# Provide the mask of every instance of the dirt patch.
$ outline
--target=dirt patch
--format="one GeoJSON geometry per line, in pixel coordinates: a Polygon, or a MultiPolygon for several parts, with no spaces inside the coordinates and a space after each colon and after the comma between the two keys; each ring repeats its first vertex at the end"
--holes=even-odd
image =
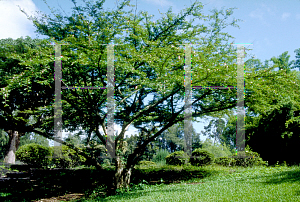
{"type": "Polygon", "coordinates": [[[84,197],[84,194],[80,193],[70,193],[63,196],[60,196],[48,198],[40,199],[33,202],[52,202],[67,201],[78,200],[84,197]]]}

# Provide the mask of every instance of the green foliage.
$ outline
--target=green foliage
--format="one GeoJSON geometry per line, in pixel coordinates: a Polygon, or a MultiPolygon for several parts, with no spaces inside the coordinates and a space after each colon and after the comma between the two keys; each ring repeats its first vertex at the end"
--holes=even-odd
{"type": "Polygon", "coordinates": [[[153,156],[152,162],[153,161],[158,163],[159,162],[166,162],[166,158],[165,157],[169,155],[169,152],[167,150],[161,149],[153,156]]]}
{"type": "Polygon", "coordinates": [[[154,166],[157,164],[155,162],[149,161],[141,161],[137,164],[143,166],[154,166]]]}
{"type": "Polygon", "coordinates": [[[232,153],[225,143],[221,144],[213,144],[211,139],[209,139],[207,138],[204,142],[202,148],[208,151],[213,154],[215,158],[221,157],[224,156],[231,156],[232,154],[232,153]]]}
{"type": "Polygon", "coordinates": [[[208,126],[204,126],[205,131],[203,132],[202,132],[204,136],[208,136],[208,138],[213,138],[215,143],[220,140],[221,136],[222,132],[223,133],[225,126],[225,121],[223,119],[219,118],[217,120],[213,119],[210,121],[208,126]]]}
{"type": "Polygon", "coordinates": [[[192,156],[194,156],[194,158],[190,158],[190,161],[191,165],[196,166],[208,165],[213,163],[214,159],[214,155],[206,150],[204,149],[196,149],[192,152],[192,156]]]}
{"type": "MultiPolygon", "coordinates": [[[[166,146],[165,150],[166,149],[168,149],[172,152],[179,151],[179,150],[183,150],[184,145],[183,134],[183,128],[181,125],[177,124],[176,124],[169,128],[168,128],[167,132],[165,132],[163,136],[159,136],[161,137],[165,140],[162,142],[164,146],[166,146]]],[[[160,148],[162,148],[161,146],[160,148]]]]}
{"type": "Polygon", "coordinates": [[[76,150],[71,149],[68,147],[64,145],[60,146],[55,146],[51,147],[52,158],[51,165],[52,166],[64,168],[69,168],[81,165],[81,163],[85,162],[86,160],[86,158],[80,155],[77,155],[75,151],[76,150]]]}
{"type": "Polygon", "coordinates": [[[110,166],[111,164],[110,160],[108,159],[104,159],[103,161],[103,165],[106,166],[110,166]]]}
{"type": "Polygon", "coordinates": [[[46,156],[51,156],[51,149],[48,147],[42,146],[38,144],[34,143],[29,143],[31,144],[27,144],[20,147],[18,149],[16,152],[16,158],[21,161],[30,165],[40,167],[46,167],[50,162],[51,160],[46,156]]]}
{"type": "Polygon", "coordinates": [[[22,146],[27,144],[34,143],[47,147],[49,147],[49,140],[46,138],[40,135],[36,134],[25,133],[25,135],[21,137],[20,138],[20,142],[19,146],[22,146]]]}
{"type": "Polygon", "coordinates": [[[219,165],[226,166],[230,166],[228,165],[232,166],[235,165],[236,160],[233,158],[228,157],[224,156],[223,157],[219,157],[215,159],[214,163],[219,165]]]}
{"type": "Polygon", "coordinates": [[[67,142],[73,145],[77,146],[81,144],[81,139],[79,135],[80,134],[77,134],[73,135],[69,133],[68,135],[67,133],[68,137],[64,140],[67,142]]]}
{"type": "Polygon", "coordinates": [[[260,156],[260,154],[256,152],[253,152],[249,146],[248,144],[245,148],[245,152],[237,152],[237,155],[231,157],[235,158],[234,159],[231,165],[236,166],[250,167],[257,166],[267,166],[268,164],[268,162],[263,160],[260,156]]]}
{"type": "Polygon", "coordinates": [[[189,157],[184,151],[177,151],[175,152],[174,152],[170,154],[165,157],[166,161],[167,164],[170,165],[183,165],[188,163],[189,157]]]}
{"type": "Polygon", "coordinates": [[[0,159],[3,159],[5,156],[6,151],[6,147],[9,141],[9,137],[5,131],[0,129],[0,159]]]}
{"type": "Polygon", "coordinates": [[[300,163],[299,159],[295,158],[293,154],[298,153],[298,146],[300,142],[300,138],[298,134],[300,134],[300,118],[299,114],[300,110],[299,103],[298,101],[293,99],[292,96],[287,96],[283,98],[278,98],[274,99],[274,105],[271,109],[266,111],[255,119],[249,121],[252,125],[247,129],[248,135],[247,144],[255,151],[259,153],[263,159],[268,161],[270,165],[275,164],[278,160],[281,164],[284,160],[289,164],[300,163]]]}

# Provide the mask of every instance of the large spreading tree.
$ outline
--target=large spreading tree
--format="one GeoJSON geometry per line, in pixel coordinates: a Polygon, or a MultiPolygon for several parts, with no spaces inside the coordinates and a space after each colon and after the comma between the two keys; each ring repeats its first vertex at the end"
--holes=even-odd
{"type": "MultiPolygon", "coordinates": [[[[124,11],[125,7],[129,5],[130,1],[123,1],[115,11],[106,11],[102,8],[104,1],[86,2],[86,6],[77,6],[75,0],[72,16],[64,16],[55,13],[54,18],[46,15],[39,17],[29,17],[37,28],[37,32],[48,37],[47,41],[59,44],[66,43],[62,48],[62,86],[107,86],[107,64],[108,60],[106,48],[107,44],[122,44],[114,46],[115,68],[115,123],[120,124],[122,128],[115,138],[116,152],[117,157],[112,160],[115,166],[115,176],[108,188],[113,192],[118,188],[129,186],[132,172],[136,163],[140,160],[148,145],[174,124],[185,121],[183,104],[185,94],[184,77],[185,55],[184,44],[194,44],[191,54],[192,58],[193,86],[235,86],[237,73],[236,52],[235,47],[227,44],[232,37],[227,33],[221,31],[229,25],[236,26],[237,19],[228,23],[228,18],[233,14],[233,9],[213,10],[211,15],[204,15],[200,12],[203,8],[200,2],[195,2],[189,8],[185,9],[177,15],[173,14],[171,9],[161,18],[155,22],[151,20],[152,16],[145,12],[124,11]],[[125,152],[124,135],[130,125],[136,126],[140,131],[137,147],[126,158],[122,158],[125,152]],[[209,21],[209,25],[199,23],[193,24],[195,18],[203,22],[209,21]],[[189,16],[194,19],[187,22],[189,16]]],[[[33,108],[40,107],[30,111],[22,109],[23,113],[34,116],[37,121],[35,125],[26,126],[26,118],[21,119],[8,113],[1,114],[1,119],[7,123],[17,123],[17,130],[34,132],[50,139],[54,139],[53,101],[54,97],[54,47],[44,45],[39,48],[32,48],[30,52],[13,56],[19,58],[22,71],[11,74],[9,79],[1,87],[2,101],[9,98],[9,103],[1,104],[1,110],[6,109],[7,105],[13,106],[18,101],[17,97],[11,99],[12,94],[8,94],[5,99],[4,92],[16,90],[15,97],[33,89],[30,85],[26,88],[29,79],[35,80],[39,84],[40,88],[33,92],[32,96],[39,98],[40,93],[45,96],[43,105],[34,106],[39,101],[26,103],[33,108]],[[15,75],[24,78],[16,80],[15,75]],[[45,90],[50,90],[47,95],[45,90]]],[[[105,118],[107,114],[107,89],[70,89],[62,90],[63,128],[72,132],[80,128],[87,132],[87,141],[96,135],[99,144],[106,145],[106,127],[105,118]],[[104,132],[100,132],[100,127],[104,132]]],[[[293,80],[281,71],[275,73],[264,69],[255,71],[249,67],[245,75],[246,85],[245,105],[253,105],[260,109],[268,108],[273,98],[284,94],[285,90],[281,88],[271,88],[275,84],[289,85],[293,80]],[[257,77],[264,78],[268,85],[264,85],[257,77]]],[[[231,109],[236,107],[236,90],[206,89],[194,89],[191,102],[193,120],[206,115],[222,116],[231,109]]],[[[81,149],[67,142],[61,142],[81,153],[81,149]]],[[[91,158],[98,169],[103,169],[96,158],[91,158]]]]}

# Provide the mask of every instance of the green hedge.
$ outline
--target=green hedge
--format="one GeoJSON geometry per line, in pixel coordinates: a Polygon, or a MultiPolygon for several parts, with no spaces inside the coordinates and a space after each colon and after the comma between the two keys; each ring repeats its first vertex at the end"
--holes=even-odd
{"type": "Polygon", "coordinates": [[[241,166],[245,167],[260,166],[268,165],[269,164],[265,161],[263,161],[263,160],[257,152],[249,151],[246,150],[245,152],[245,156],[242,155],[242,152],[238,152],[236,156],[228,157],[224,157],[216,158],[215,161],[216,164],[226,166],[241,166]]]}
{"type": "Polygon", "coordinates": [[[157,164],[155,162],[149,161],[141,161],[137,164],[143,166],[154,166],[157,164]]]}
{"type": "Polygon", "coordinates": [[[68,147],[64,145],[60,146],[55,146],[51,147],[52,158],[51,159],[51,164],[49,165],[61,168],[68,168],[75,167],[80,165],[87,160],[86,159],[86,158],[80,155],[77,155],[75,150],[71,149],[68,147]]]}
{"type": "Polygon", "coordinates": [[[16,157],[17,159],[34,167],[47,167],[48,164],[49,166],[51,159],[46,157],[51,156],[51,149],[48,147],[42,146],[38,144],[34,143],[32,143],[30,144],[24,145],[18,148],[18,149],[16,152],[16,157]]]}
{"type": "Polygon", "coordinates": [[[16,158],[21,161],[31,166],[36,167],[41,167],[45,168],[48,167],[69,168],[81,165],[82,163],[86,161],[86,158],[80,155],[76,154],[75,150],[71,149],[64,145],[60,146],[48,147],[42,146],[38,144],[34,143],[30,143],[32,144],[27,144],[20,147],[19,148],[16,153],[16,158]]]}
{"type": "Polygon", "coordinates": [[[204,149],[198,149],[200,148],[196,149],[192,152],[192,156],[196,158],[191,158],[190,161],[191,165],[196,166],[200,166],[212,164],[214,160],[214,155],[206,150],[204,149]]]}
{"type": "Polygon", "coordinates": [[[220,158],[216,158],[214,162],[216,164],[224,166],[230,166],[228,165],[232,166],[235,165],[236,160],[234,158],[226,157],[218,157],[220,158]]]}
{"type": "Polygon", "coordinates": [[[166,161],[167,164],[170,165],[182,165],[187,164],[189,160],[189,156],[185,153],[183,152],[185,151],[177,151],[175,152],[174,152],[165,157],[166,161]]]}

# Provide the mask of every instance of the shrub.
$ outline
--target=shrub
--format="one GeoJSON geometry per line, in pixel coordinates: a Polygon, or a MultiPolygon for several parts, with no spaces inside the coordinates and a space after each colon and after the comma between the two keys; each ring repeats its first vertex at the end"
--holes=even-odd
{"type": "Polygon", "coordinates": [[[169,152],[167,150],[163,150],[161,149],[154,155],[152,160],[157,163],[160,162],[166,162],[166,161],[165,157],[169,155],[169,152]]]}
{"type": "Polygon", "coordinates": [[[111,164],[109,159],[104,159],[103,161],[103,165],[106,166],[110,166],[111,164]]]}
{"type": "Polygon", "coordinates": [[[81,163],[86,161],[86,158],[80,155],[77,155],[75,150],[72,149],[64,145],[60,146],[57,146],[51,147],[52,159],[51,164],[55,166],[56,167],[65,168],[69,168],[81,165],[81,163]]]}
{"type": "Polygon", "coordinates": [[[37,167],[46,167],[50,162],[51,161],[49,157],[48,159],[47,156],[51,156],[51,149],[48,147],[42,146],[38,144],[34,143],[29,144],[25,145],[24,145],[20,147],[19,148],[16,152],[16,158],[21,161],[28,164],[29,165],[37,167]]]}
{"type": "Polygon", "coordinates": [[[191,165],[196,166],[200,166],[205,165],[212,164],[214,160],[214,155],[206,150],[204,149],[196,149],[192,152],[192,156],[196,156],[196,158],[191,158],[190,161],[191,165]]]}
{"type": "Polygon", "coordinates": [[[138,164],[142,166],[154,166],[157,164],[155,162],[149,161],[140,161],[138,164]]]}
{"type": "Polygon", "coordinates": [[[235,158],[235,162],[234,165],[237,166],[250,167],[255,166],[268,165],[268,163],[262,159],[258,153],[256,152],[251,151],[249,147],[247,146],[245,149],[245,156],[242,156],[243,153],[242,152],[238,152],[237,155],[233,158],[235,158]]]}
{"type": "Polygon", "coordinates": [[[183,152],[185,151],[178,151],[174,152],[165,157],[166,161],[167,164],[170,165],[183,165],[188,163],[189,157],[186,153],[183,152]]]}
{"type": "Polygon", "coordinates": [[[230,166],[228,165],[232,166],[235,165],[236,160],[234,158],[226,157],[218,157],[220,158],[216,158],[214,162],[216,164],[224,166],[230,166]]]}
{"type": "Polygon", "coordinates": [[[221,157],[228,156],[232,155],[232,152],[231,152],[229,147],[224,143],[220,144],[213,144],[212,140],[207,138],[203,144],[202,150],[203,149],[204,149],[213,154],[215,158],[221,157]]]}

